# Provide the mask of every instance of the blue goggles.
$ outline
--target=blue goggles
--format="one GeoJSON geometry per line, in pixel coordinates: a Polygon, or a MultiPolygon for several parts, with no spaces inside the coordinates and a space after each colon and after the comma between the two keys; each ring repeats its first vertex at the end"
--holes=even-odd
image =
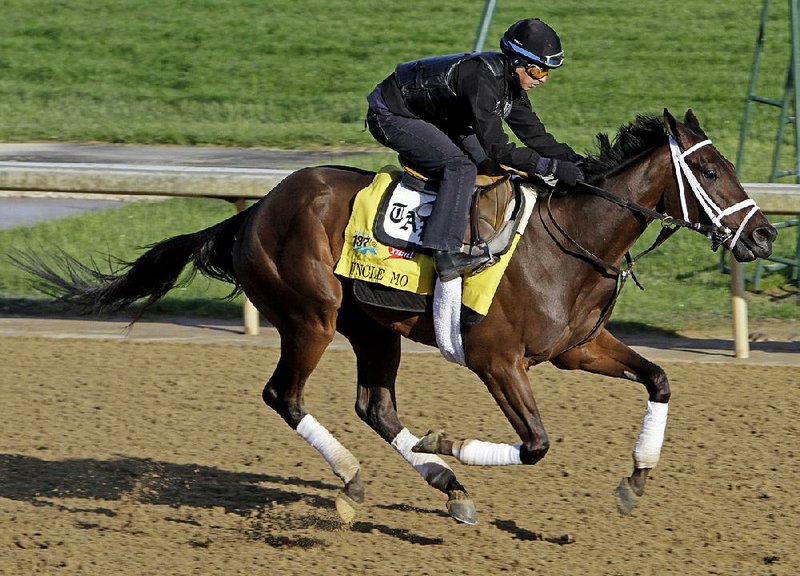
{"type": "Polygon", "coordinates": [[[501,41],[504,45],[528,63],[532,63],[549,68],[556,68],[562,66],[564,59],[564,51],[555,54],[542,57],[530,52],[519,46],[503,38],[501,41]]]}

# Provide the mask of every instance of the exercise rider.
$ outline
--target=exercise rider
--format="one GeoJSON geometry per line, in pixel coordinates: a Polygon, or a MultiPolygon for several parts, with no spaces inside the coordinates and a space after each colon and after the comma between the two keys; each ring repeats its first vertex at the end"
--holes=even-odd
{"type": "Polygon", "coordinates": [[[439,191],[432,213],[425,224],[423,246],[433,251],[436,270],[443,283],[485,265],[492,260],[487,247],[481,255],[470,255],[460,252],[478,169],[486,173],[496,173],[499,164],[543,176],[554,176],[563,186],[572,187],[583,177],[577,164],[582,157],[548,133],[531,106],[526,92],[547,82],[550,70],[561,67],[564,58],[559,37],[553,29],[538,19],[525,19],[514,24],[505,33],[500,42],[501,52],[474,52],[433,57],[399,64],[393,73],[377,86],[367,98],[369,105],[367,124],[376,141],[397,151],[403,159],[425,172],[440,177],[439,191]],[[519,148],[509,141],[500,120],[505,121],[524,146],[519,148]]]}

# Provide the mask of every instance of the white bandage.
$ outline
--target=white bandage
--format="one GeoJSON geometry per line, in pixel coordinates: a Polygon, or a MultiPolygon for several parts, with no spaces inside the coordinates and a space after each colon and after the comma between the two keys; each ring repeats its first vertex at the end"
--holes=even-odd
{"type": "Polygon", "coordinates": [[[646,411],[638,438],[633,449],[633,456],[636,469],[648,468],[654,468],[658,462],[666,428],[668,412],[668,404],[648,401],[646,411]]]}
{"type": "Polygon", "coordinates": [[[404,428],[403,428],[392,441],[391,444],[412,466],[430,485],[443,491],[453,474],[452,470],[440,457],[431,454],[415,453],[410,449],[421,440],[404,428]]]}
{"type": "Polygon", "coordinates": [[[463,463],[469,465],[497,466],[522,464],[520,453],[521,445],[513,445],[492,443],[476,440],[465,440],[459,448],[455,443],[453,448],[454,456],[463,463]]]}
{"type": "Polygon", "coordinates": [[[297,433],[322,455],[331,467],[334,473],[343,480],[346,485],[358,473],[360,466],[358,460],[323,426],[310,414],[306,414],[301,420],[296,429],[297,433]]]}

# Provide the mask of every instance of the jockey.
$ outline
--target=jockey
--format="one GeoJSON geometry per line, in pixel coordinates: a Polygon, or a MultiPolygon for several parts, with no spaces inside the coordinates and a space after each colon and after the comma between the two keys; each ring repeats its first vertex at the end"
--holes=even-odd
{"type": "Polygon", "coordinates": [[[583,177],[577,164],[583,157],[548,133],[531,106],[526,92],[546,82],[550,71],[561,66],[564,58],[559,37],[550,27],[538,19],[525,19],[514,24],[505,33],[500,43],[501,52],[475,52],[433,57],[399,64],[393,73],[376,87],[368,97],[367,125],[378,142],[395,150],[415,167],[441,178],[434,210],[425,225],[423,246],[433,250],[436,271],[443,283],[491,262],[488,247],[482,255],[470,255],[460,252],[478,169],[484,173],[497,173],[500,163],[531,174],[556,177],[563,186],[572,187],[583,177]],[[502,126],[503,119],[524,145],[519,147],[510,142],[502,126]]]}

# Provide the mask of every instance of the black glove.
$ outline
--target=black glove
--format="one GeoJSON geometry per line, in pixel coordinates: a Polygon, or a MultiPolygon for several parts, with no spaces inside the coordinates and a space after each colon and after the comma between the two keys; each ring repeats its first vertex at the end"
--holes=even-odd
{"type": "Polygon", "coordinates": [[[578,166],[574,163],[566,160],[562,160],[552,159],[551,173],[560,183],[569,188],[573,188],[578,182],[583,181],[584,177],[582,172],[578,166]]]}

